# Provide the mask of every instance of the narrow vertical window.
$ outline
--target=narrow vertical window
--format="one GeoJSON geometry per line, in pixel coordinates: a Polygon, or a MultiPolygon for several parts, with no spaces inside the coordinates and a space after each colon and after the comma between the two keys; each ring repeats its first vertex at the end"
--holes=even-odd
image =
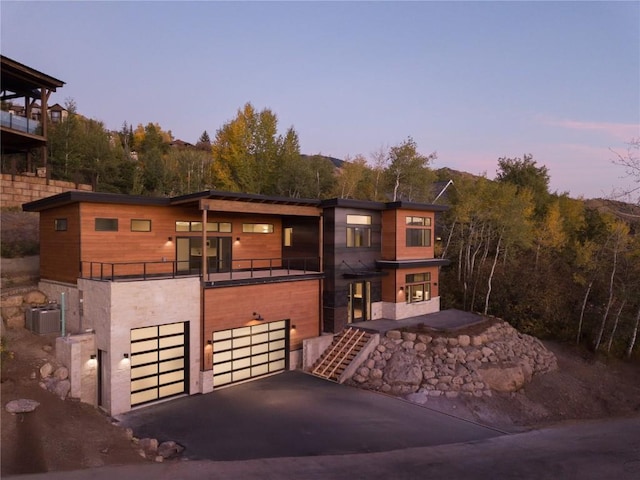
{"type": "Polygon", "coordinates": [[[289,247],[292,246],[293,228],[291,227],[287,227],[285,228],[284,229],[284,242],[283,242],[285,247],[289,247]]]}

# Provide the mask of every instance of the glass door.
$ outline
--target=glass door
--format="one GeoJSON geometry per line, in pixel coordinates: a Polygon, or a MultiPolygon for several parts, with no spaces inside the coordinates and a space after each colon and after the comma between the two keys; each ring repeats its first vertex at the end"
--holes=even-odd
{"type": "MultiPolygon", "coordinates": [[[[177,269],[178,273],[196,274],[200,273],[202,266],[202,260],[203,250],[201,237],[180,237],[176,239],[176,251],[177,269]]],[[[206,252],[208,263],[208,273],[229,272],[231,267],[231,237],[207,237],[206,252]]]]}
{"type": "Polygon", "coordinates": [[[349,290],[348,323],[366,321],[371,319],[371,307],[370,294],[371,282],[364,281],[360,282],[354,282],[349,285],[349,290]]]}

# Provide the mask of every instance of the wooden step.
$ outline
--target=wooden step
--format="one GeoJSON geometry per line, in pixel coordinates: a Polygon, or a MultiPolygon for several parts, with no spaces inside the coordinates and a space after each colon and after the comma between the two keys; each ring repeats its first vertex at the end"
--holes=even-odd
{"type": "Polygon", "coordinates": [[[352,361],[356,358],[358,354],[368,343],[371,335],[365,331],[349,327],[340,334],[335,337],[333,342],[327,349],[318,361],[312,370],[312,374],[327,379],[338,381],[341,375],[352,361]]]}

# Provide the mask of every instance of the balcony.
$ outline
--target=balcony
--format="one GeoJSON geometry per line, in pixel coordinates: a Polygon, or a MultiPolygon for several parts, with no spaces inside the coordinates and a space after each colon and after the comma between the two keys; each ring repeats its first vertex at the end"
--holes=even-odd
{"type": "Polygon", "coordinates": [[[18,115],[5,111],[0,111],[1,115],[0,122],[1,126],[14,130],[34,135],[41,135],[41,125],[39,121],[18,115]]]}
{"type": "MultiPolygon", "coordinates": [[[[298,257],[294,258],[246,259],[234,259],[232,268],[225,271],[214,271],[208,272],[205,282],[205,286],[210,287],[262,283],[281,281],[289,281],[293,277],[308,277],[315,278],[322,275],[319,257],[298,257]]],[[[191,269],[188,261],[122,262],[92,262],[82,261],[81,266],[81,278],[85,279],[114,282],[133,281],[141,281],[197,276],[202,277],[201,268],[191,269]]]]}

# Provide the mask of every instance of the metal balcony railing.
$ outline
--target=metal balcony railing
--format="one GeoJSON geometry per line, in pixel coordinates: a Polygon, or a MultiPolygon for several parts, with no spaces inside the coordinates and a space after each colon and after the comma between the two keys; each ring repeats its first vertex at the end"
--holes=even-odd
{"type": "MultiPolygon", "coordinates": [[[[192,264],[188,261],[152,261],[130,262],[103,262],[81,261],[81,278],[106,281],[121,281],[148,280],[174,278],[189,276],[202,276],[201,265],[192,264]]],[[[319,257],[297,257],[295,258],[240,259],[233,259],[231,268],[224,268],[224,263],[214,262],[207,274],[207,281],[218,280],[240,280],[251,278],[296,275],[321,272],[319,257]]]]}

